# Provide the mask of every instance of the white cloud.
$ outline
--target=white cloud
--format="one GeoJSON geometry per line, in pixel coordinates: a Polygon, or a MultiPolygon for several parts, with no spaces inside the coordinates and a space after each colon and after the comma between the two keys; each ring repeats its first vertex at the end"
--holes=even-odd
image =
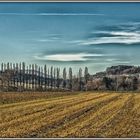
{"type": "Polygon", "coordinates": [[[99,31],[96,33],[103,33],[104,34],[105,33],[106,34],[120,36],[126,36],[130,37],[135,36],[140,36],[140,33],[138,32],[133,32],[119,31],[109,31],[111,32],[107,31],[99,31]]]}
{"type": "Polygon", "coordinates": [[[51,55],[39,56],[34,56],[35,59],[39,60],[43,60],[58,61],[65,61],[63,62],[72,61],[86,61],[90,59],[86,57],[102,56],[102,54],[95,54],[81,53],[77,53],[75,54],[55,54],[51,55]]]}
{"type": "Polygon", "coordinates": [[[105,14],[101,14],[87,13],[0,13],[0,15],[6,15],[21,16],[102,16],[105,14]]]}
{"type": "Polygon", "coordinates": [[[79,44],[86,45],[101,44],[133,44],[140,43],[140,32],[131,32],[119,31],[121,32],[117,31],[107,32],[106,31],[104,32],[100,31],[99,33],[105,33],[109,35],[113,35],[108,37],[103,37],[93,38],[83,41],[79,41],[79,44]]]}
{"type": "Polygon", "coordinates": [[[61,38],[59,34],[49,34],[46,38],[38,39],[37,39],[34,41],[41,42],[49,42],[58,41],[59,40],[60,42],[61,38]]]}
{"type": "Polygon", "coordinates": [[[56,41],[61,39],[57,38],[53,38],[55,37],[51,38],[51,37],[47,39],[39,39],[34,41],[43,42],[51,42],[56,41]]]}

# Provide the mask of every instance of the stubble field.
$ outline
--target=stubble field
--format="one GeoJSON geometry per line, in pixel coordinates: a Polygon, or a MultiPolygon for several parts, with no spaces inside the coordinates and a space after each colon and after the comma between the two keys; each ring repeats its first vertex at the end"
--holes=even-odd
{"type": "Polygon", "coordinates": [[[0,138],[9,137],[19,137],[23,138],[30,137],[41,137],[45,138],[56,137],[93,137],[106,137],[104,138],[113,137],[140,137],[140,93],[108,93],[102,92],[98,93],[92,92],[86,92],[82,93],[0,93],[0,138]]]}

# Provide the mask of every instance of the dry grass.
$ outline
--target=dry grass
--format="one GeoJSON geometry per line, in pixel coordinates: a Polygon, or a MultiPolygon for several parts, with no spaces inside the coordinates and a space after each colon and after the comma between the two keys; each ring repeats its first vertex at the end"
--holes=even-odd
{"type": "Polygon", "coordinates": [[[86,93],[46,93],[32,93],[28,94],[22,93],[23,94],[13,93],[1,93],[0,98],[1,105],[0,106],[0,137],[140,137],[140,94],[132,93],[95,93],[88,92],[86,93]]]}

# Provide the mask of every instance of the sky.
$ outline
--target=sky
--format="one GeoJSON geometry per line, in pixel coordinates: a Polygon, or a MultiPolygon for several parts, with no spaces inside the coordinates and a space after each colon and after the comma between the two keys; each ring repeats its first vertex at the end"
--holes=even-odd
{"type": "Polygon", "coordinates": [[[86,2],[82,3],[75,2],[71,3],[67,2],[60,3],[54,2],[38,3],[12,3],[0,3],[0,62],[23,62],[23,61],[27,64],[35,63],[41,65],[47,64],[48,67],[53,66],[62,68],[67,67],[72,67],[74,71],[77,71],[80,67],[83,68],[86,66],[89,68],[89,72],[93,74],[97,72],[104,71],[107,67],[111,66],[120,65],[140,65],[140,3],[116,3],[94,2],[90,3],[86,2]]]}

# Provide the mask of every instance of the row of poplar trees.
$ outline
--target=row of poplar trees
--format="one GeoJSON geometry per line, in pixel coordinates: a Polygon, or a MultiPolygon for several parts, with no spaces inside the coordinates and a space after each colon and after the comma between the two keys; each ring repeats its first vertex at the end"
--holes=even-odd
{"type": "Polygon", "coordinates": [[[67,71],[65,67],[63,70],[61,75],[60,68],[51,67],[49,68],[48,69],[47,65],[41,66],[36,65],[38,64],[34,64],[28,65],[26,66],[24,62],[20,63],[6,63],[8,64],[2,63],[1,66],[0,76],[1,84],[1,89],[4,88],[5,88],[8,90],[14,89],[17,90],[40,90],[44,91],[56,89],[67,90],[74,90],[74,86],[76,85],[79,86],[75,89],[82,90],[83,90],[83,88],[87,83],[89,75],[87,66],[84,70],[84,74],[82,73],[82,69],[80,68],[77,76],[74,75],[71,66],[69,69],[67,74],[67,71]]]}

